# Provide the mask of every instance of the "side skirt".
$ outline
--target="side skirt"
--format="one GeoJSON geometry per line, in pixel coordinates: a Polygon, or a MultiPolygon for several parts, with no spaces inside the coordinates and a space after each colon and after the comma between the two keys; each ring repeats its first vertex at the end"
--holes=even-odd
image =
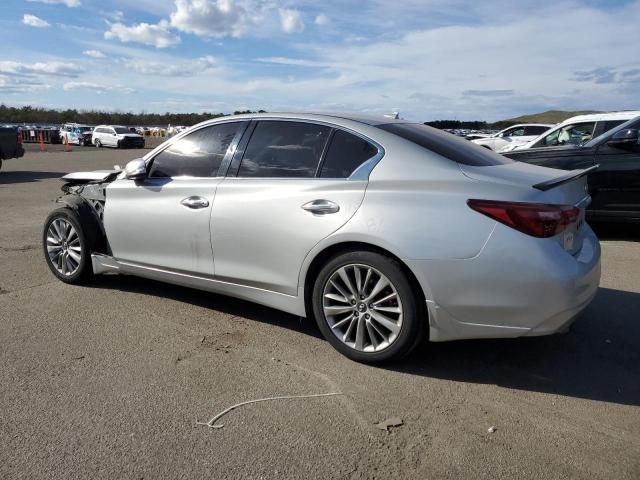
{"type": "Polygon", "coordinates": [[[110,256],[98,254],[92,254],[92,265],[94,274],[115,273],[123,273],[168,283],[234,297],[253,302],[302,317],[306,316],[304,301],[302,295],[294,296],[255,287],[237,284],[200,276],[117,260],[110,256]]]}

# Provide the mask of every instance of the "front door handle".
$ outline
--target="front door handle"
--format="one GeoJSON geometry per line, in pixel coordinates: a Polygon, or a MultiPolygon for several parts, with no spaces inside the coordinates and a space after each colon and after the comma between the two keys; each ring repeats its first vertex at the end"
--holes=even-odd
{"type": "Polygon", "coordinates": [[[188,208],[193,209],[197,209],[204,208],[209,206],[208,200],[202,197],[196,196],[191,196],[182,200],[180,203],[188,208]]]}
{"type": "Polygon", "coordinates": [[[302,209],[312,213],[315,215],[323,215],[333,213],[337,213],[340,209],[339,205],[329,200],[322,199],[318,199],[307,203],[301,206],[302,209]]]}

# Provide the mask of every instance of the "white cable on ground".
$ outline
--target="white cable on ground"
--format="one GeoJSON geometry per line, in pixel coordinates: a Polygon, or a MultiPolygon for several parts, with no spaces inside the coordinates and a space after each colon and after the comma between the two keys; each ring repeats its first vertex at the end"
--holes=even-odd
{"type": "Polygon", "coordinates": [[[204,425],[216,429],[220,429],[224,427],[225,424],[215,425],[215,422],[220,418],[229,412],[239,407],[249,404],[272,400],[293,399],[308,398],[332,396],[339,395],[344,395],[340,392],[332,392],[330,393],[305,395],[283,396],[263,398],[259,399],[242,402],[232,406],[226,409],[212,418],[207,422],[201,422],[196,419],[196,425],[204,425]]]}

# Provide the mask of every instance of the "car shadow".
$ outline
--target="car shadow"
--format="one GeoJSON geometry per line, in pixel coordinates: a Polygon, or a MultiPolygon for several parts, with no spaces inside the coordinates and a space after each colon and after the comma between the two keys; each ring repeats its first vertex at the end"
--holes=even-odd
{"type": "MultiPolygon", "coordinates": [[[[408,357],[395,363],[378,367],[413,375],[471,383],[492,384],[511,389],[522,390],[636,406],[640,406],[640,293],[601,288],[593,302],[576,322],[568,333],[544,337],[494,340],[476,340],[435,343],[424,342],[408,357]]],[[[314,322],[242,300],[130,276],[99,276],[92,286],[99,288],[113,289],[166,298],[285,328],[318,338],[322,338],[314,322]]]]}
{"type": "Polygon", "coordinates": [[[492,384],[506,388],[529,391],[636,406],[640,406],[640,293],[601,288],[593,302],[576,321],[568,333],[544,337],[534,337],[514,339],[461,341],[445,343],[424,343],[403,362],[389,367],[393,370],[416,375],[471,383],[492,384]]]}
{"type": "Polygon", "coordinates": [[[640,241],[640,224],[628,223],[606,223],[602,222],[594,223],[590,222],[590,225],[600,240],[611,240],[634,241],[640,241]]]}
{"type": "Polygon", "coordinates": [[[27,171],[6,171],[2,170],[0,173],[0,185],[9,184],[36,182],[42,180],[54,178],[59,178],[67,174],[69,172],[61,172],[27,171]]]}
{"type": "Polygon", "coordinates": [[[314,322],[308,321],[300,317],[247,301],[231,297],[180,286],[128,275],[106,275],[97,277],[90,285],[92,287],[132,292],[166,298],[200,307],[218,311],[233,316],[240,316],[247,319],[290,329],[317,338],[323,338],[314,322]]]}

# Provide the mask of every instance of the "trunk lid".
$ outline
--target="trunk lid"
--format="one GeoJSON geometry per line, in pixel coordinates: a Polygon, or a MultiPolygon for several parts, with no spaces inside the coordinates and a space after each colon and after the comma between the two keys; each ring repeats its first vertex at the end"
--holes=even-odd
{"type": "Polygon", "coordinates": [[[553,238],[567,251],[572,254],[577,254],[581,248],[586,209],[590,201],[587,188],[587,175],[598,166],[589,169],[569,171],[537,166],[518,162],[506,164],[491,166],[472,166],[459,164],[462,173],[471,179],[523,188],[526,193],[525,199],[512,198],[513,201],[524,201],[532,203],[538,203],[574,206],[580,210],[577,218],[560,233],[553,238]]]}

